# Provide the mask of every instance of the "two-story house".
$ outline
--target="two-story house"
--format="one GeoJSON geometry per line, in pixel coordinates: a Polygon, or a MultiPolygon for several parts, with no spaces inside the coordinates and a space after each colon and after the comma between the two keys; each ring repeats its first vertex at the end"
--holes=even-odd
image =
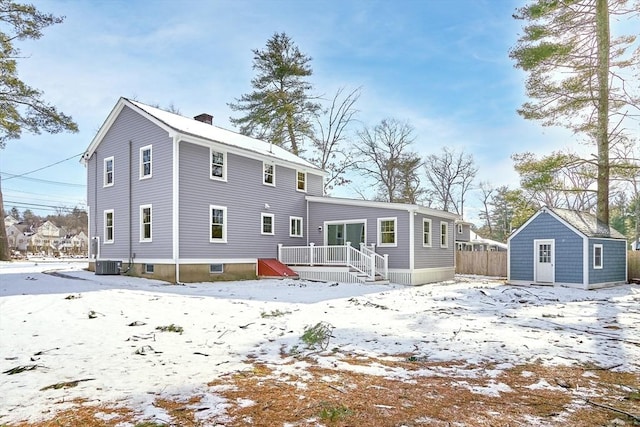
{"type": "Polygon", "coordinates": [[[277,146],[214,126],[210,115],[202,114],[192,119],[121,97],[81,158],[87,169],[91,269],[102,261],[122,262],[122,271],[178,283],[185,282],[256,278],[261,259],[279,259],[302,276],[328,280],[373,279],[381,276],[394,282],[416,284],[451,278],[454,273],[454,222],[457,215],[420,206],[325,197],[323,193],[324,172],[309,162],[277,146]]]}

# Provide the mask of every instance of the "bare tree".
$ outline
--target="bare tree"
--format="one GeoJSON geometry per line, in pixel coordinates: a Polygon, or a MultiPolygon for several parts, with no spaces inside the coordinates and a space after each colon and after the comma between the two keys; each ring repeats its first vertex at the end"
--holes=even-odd
{"type": "Polygon", "coordinates": [[[356,168],[365,175],[375,180],[375,185],[378,191],[377,199],[395,203],[402,192],[403,184],[412,180],[409,176],[402,176],[402,171],[408,171],[407,164],[420,158],[417,154],[409,149],[415,138],[413,134],[414,130],[412,126],[392,118],[384,119],[373,128],[366,127],[358,133],[360,143],[355,147],[358,158],[356,168]]]}
{"type": "Polygon", "coordinates": [[[349,139],[348,130],[353,123],[358,110],[354,107],[360,96],[361,89],[357,88],[343,97],[344,88],[340,88],[333,98],[329,107],[324,110],[323,114],[317,117],[316,130],[311,138],[313,154],[309,160],[324,170],[329,174],[324,183],[325,194],[336,186],[344,185],[350,182],[345,176],[346,172],[355,165],[355,156],[352,148],[343,144],[349,139]]]}
{"type": "Polygon", "coordinates": [[[425,162],[425,171],[427,179],[433,198],[433,202],[443,210],[448,211],[453,208],[458,215],[464,216],[464,203],[466,195],[477,173],[472,155],[463,152],[458,153],[454,150],[444,147],[440,155],[432,154],[427,156],[425,162]]]}
{"type": "Polygon", "coordinates": [[[491,216],[490,210],[491,204],[492,195],[495,189],[489,182],[481,182],[479,185],[481,195],[480,199],[483,205],[483,210],[480,214],[479,217],[485,221],[484,226],[487,230],[489,235],[493,235],[491,216]]]}

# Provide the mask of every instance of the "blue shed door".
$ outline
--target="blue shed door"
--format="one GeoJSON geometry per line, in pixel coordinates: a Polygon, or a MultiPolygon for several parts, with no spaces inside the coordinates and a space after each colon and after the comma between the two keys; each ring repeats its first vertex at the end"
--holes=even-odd
{"type": "Polygon", "coordinates": [[[534,281],[540,283],[554,283],[554,266],[555,262],[554,239],[548,240],[534,240],[534,266],[535,272],[534,277],[534,281]]]}

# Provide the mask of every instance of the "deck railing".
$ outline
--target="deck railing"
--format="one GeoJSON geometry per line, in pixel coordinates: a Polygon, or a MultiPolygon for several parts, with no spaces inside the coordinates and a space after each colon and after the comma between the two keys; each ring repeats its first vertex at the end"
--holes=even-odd
{"type": "Polygon", "coordinates": [[[311,266],[346,266],[367,276],[370,280],[375,280],[376,276],[381,276],[385,281],[388,277],[388,255],[381,256],[368,247],[361,245],[361,250],[352,247],[349,241],[344,245],[318,246],[312,243],[308,246],[288,246],[278,245],[278,260],[286,265],[311,266]]]}

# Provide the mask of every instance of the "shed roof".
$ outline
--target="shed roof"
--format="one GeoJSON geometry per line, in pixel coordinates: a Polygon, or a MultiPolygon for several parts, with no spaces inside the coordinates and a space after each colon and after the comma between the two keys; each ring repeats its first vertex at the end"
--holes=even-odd
{"type": "Polygon", "coordinates": [[[612,227],[598,220],[596,216],[588,212],[578,211],[566,209],[546,207],[542,209],[547,209],[588,237],[598,237],[622,239],[626,239],[624,235],[623,235],[612,227]]]}

